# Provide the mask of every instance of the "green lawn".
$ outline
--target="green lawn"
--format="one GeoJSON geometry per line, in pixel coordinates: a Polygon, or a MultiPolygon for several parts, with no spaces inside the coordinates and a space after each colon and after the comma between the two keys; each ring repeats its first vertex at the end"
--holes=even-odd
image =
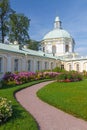
{"type": "Polygon", "coordinates": [[[40,81],[35,81],[28,83],[27,83],[23,85],[18,86],[10,88],[8,88],[0,89],[0,97],[6,97],[7,99],[12,101],[13,109],[13,114],[12,118],[11,118],[4,124],[0,126],[0,130],[38,130],[38,126],[36,122],[32,116],[26,111],[25,110],[25,109],[21,107],[21,106],[16,100],[14,97],[14,93],[19,90],[28,86],[30,86],[37,83],[44,81],[45,81],[47,80],[42,80],[40,81]]]}
{"type": "Polygon", "coordinates": [[[41,89],[37,92],[38,97],[39,97],[44,101],[60,109],[77,117],[81,118],[85,120],[87,120],[87,80],[86,80],[79,82],[63,83],[55,82],[48,85],[41,89]]]}

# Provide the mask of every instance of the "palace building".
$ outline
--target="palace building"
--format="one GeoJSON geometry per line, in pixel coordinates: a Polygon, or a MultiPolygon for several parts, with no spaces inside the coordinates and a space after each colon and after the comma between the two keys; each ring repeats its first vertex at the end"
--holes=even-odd
{"type": "Polygon", "coordinates": [[[81,72],[84,70],[87,71],[87,57],[83,57],[76,53],[74,49],[75,45],[75,41],[71,35],[65,30],[62,27],[62,23],[59,18],[60,17],[56,17],[54,23],[54,28],[44,36],[41,42],[41,50],[37,51],[31,50],[26,48],[25,46],[21,48],[17,42],[7,44],[3,43],[0,43],[0,77],[1,79],[5,72],[26,71],[30,71],[35,72],[37,71],[51,69],[51,70],[56,67],[60,67],[65,69],[68,71],[73,70],[81,72]]]}

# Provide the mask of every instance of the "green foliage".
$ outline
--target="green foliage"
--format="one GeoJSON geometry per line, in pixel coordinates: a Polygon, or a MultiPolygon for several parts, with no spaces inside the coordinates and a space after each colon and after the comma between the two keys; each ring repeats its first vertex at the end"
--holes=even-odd
{"type": "Polygon", "coordinates": [[[64,111],[75,116],[86,120],[87,122],[87,80],[83,80],[85,81],[77,82],[71,82],[67,84],[65,83],[55,82],[48,85],[38,91],[37,94],[39,98],[48,103],[51,105],[55,106],[55,107],[64,111]]]}
{"type": "Polygon", "coordinates": [[[28,48],[34,50],[38,50],[39,44],[40,42],[33,40],[29,40],[28,42],[27,40],[28,48]]]}
{"type": "Polygon", "coordinates": [[[8,36],[10,41],[10,42],[14,42],[15,40],[19,42],[19,44],[24,44],[28,39],[29,41],[29,36],[28,31],[30,22],[30,18],[29,20],[24,14],[17,14],[12,8],[11,10],[10,4],[10,0],[1,0],[0,3],[0,40],[3,44],[4,43],[5,37],[6,36],[8,36]]]}
{"type": "Polygon", "coordinates": [[[0,0],[0,40],[3,44],[4,43],[5,37],[8,33],[9,31],[8,23],[9,19],[9,15],[13,12],[12,11],[10,7],[9,0],[0,0]]]}
{"type": "Polygon", "coordinates": [[[4,88],[0,89],[0,96],[5,97],[9,100],[13,101],[12,102],[13,113],[11,118],[9,118],[9,120],[5,123],[0,126],[0,130],[38,130],[38,127],[36,122],[29,112],[28,112],[18,103],[14,97],[14,93],[20,90],[21,89],[34,85],[34,84],[42,82],[47,81],[46,79],[44,80],[34,81],[32,82],[17,86],[17,87],[4,88]]]}
{"type": "Polygon", "coordinates": [[[5,98],[0,97],[0,124],[7,121],[8,118],[12,116],[12,108],[11,101],[9,101],[5,98]]]}
{"type": "Polygon", "coordinates": [[[2,88],[10,87],[14,87],[13,86],[22,84],[36,80],[45,79],[54,79],[55,78],[60,74],[56,72],[39,72],[35,73],[31,72],[16,72],[18,73],[7,72],[3,77],[2,82],[1,80],[2,86],[2,88]]]}
{"type": "Polygon", "coordinates": [[[51,71],[58,72],[66,72],[66,70],[60,68],[60,67],[56,67],[51,71]]]}
{"type": "Polygon", "coordinates": [[[32,72],[18,72],[14,73],[10,72],[6,72],[4,76],[3,75],[2,83],[2,87],[11,87],[17,85],[22,84],[35,80],[35,78],[36,74],[32,72]]]}
{"type": "Polygon", "coordinates": [[[84,70],[82,73],[83,76],[86,80],[87,78],[87,71],[84,70]]]}
{"type": "Polygon", "coordinates": [[[18,41],[19,44],[24,44],[29,38],[28,30],[30,21],[26,16],[23,15],[25,14],[20,14],[14,13],[10,15],[10,22],[9,20],[10,29],[9,38],[11,42],[16,41],[14,40],[18,41]]]}
{"type": "Polygon", "coordinates": [[[70,82],[81,81],[83,79],[81,74],[80,73],[71,71],[72,72],[68,72],[60,73],[60,75],[58,75],[57,80],[57,81],[62,82],[70,82]]]}

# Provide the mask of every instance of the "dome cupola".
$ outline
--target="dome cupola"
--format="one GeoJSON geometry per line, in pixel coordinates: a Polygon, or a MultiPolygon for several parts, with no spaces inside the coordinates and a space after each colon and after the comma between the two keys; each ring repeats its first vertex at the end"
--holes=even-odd
{"type": "Polygon", "coordinates": [[[54,29],[61,29],[61,22],[58,16],[55,18],[54,27],[54,29]]]}
{"type": "Polygon", "coordinates": [[[56,56],[60,56],[65,54],[68,53],[73,53],[74,51],[74,47],[75,43],[72,37],[66,30],[62,29],[60,17],[59,19],[58,15],[55,19],[54,24],[54,29],[47,33],[44,37],[41,43],[42,43],[42,51],[47,52],[45,53],[50,53],[56,56]]]}
{"type": "Polygon", "coordinates": [[[52,39],[55,38],[53,39],[58,38],[71,38],[71,36],[66,30],[62,29],[60,18],[58,16],[55,18],[54,25],[54,29],[46,34],[43,39],[43,40],[48,39],[52,39]]]}

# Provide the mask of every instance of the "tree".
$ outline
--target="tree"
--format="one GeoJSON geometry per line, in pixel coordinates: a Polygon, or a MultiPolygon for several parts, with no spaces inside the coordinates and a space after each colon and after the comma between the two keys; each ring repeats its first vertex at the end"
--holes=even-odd
{"type": "Polygon", "coordinates": [[[9,16],[12,11],[12,8],[11,10],[9,0],[0,0],[0,40],[3,44],[4,43],[5,37],[9,30],[8,22],[9,16]]]}
{"type": "Polygon", "coordinates": [[[27,40],[28,46],[28,48],[34,50],[38,50],[39,46],[39,44],[40,42],[33,40],[29,40],[28,42],[27,40]]]}
{"type": "Polygon", "coordinates": [[[25,16],[23,14],[19,14],[13,13],[15,14],[11,14],[10,17],[10,22],[9,20],[10,27],[9,36],[9,40],[12,42],[16,40],[16,42],[17,40],[20,45],[24,44],[28,39],[29,41],[29,36],[28,32],[30,21],[30,19],[29,19],[25,16]]]}

